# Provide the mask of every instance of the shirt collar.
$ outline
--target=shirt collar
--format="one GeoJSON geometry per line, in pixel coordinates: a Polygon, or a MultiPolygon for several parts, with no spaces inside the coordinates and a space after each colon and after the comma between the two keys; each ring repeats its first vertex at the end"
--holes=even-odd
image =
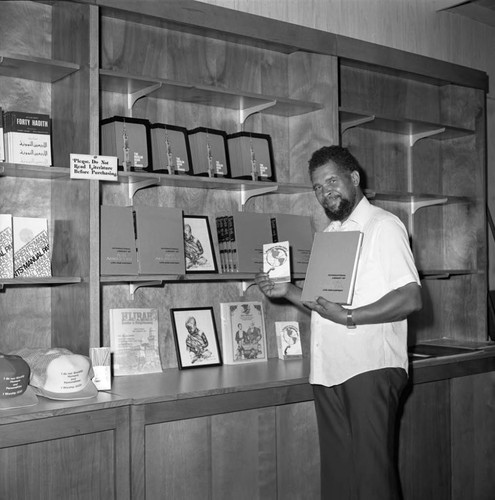
{"type": "Polygon", "coordinates": [[[327,227],[326,231],[345,230],[361,230],[364,228],[365,224],[369,217],[369,209],[371,205],[367,198],[363,196],[350,215],[341,225],[337,223],[340,221],[334,221],[327,227]],[[339,227],[335,227],[338,225],[339,227]]]}

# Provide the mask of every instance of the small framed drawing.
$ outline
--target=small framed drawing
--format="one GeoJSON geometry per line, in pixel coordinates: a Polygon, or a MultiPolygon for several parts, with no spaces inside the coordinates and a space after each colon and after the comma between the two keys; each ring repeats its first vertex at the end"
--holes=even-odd
{"type": "Polygon", "coordinates": [[[222,365],[222,359],[216,327],[212,307],[199,307],[195,308],[179,308],[171,309],[172,324],[173,328],[179,368],[181,369],[211,366],[222,365]]]}
{"type": "Polygon", "coordinates": [[[214,247],[209,224],[208,216],[184,216],[184,247],[185,255],[186,273],[217,273],[218,271],[214,247]]]}
{"type": "Polygon", "coordinates": [[[261,302],[234,302],[220,304],[222,327],[222,347],[224,364],[241,364],[267,361],[267,343],[264,320],[263,310],[261,302]]]}

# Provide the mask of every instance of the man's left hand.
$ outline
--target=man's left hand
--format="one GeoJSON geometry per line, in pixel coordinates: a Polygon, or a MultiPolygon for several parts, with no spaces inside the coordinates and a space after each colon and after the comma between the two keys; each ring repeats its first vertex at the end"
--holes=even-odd
{"type": "Polygon", "coordinates": [[[317,302],[304,302],[304,305],[308,308],[316,312],[324,318],[339,324],[346,324],[347,310],[340,305],[336,303],[328,301],[322,297],[318,297],[317,302]]]}

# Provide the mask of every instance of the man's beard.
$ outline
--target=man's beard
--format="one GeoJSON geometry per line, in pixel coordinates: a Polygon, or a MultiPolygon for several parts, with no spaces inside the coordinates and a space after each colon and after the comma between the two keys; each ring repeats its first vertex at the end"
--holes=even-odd
{"type": "Polygon", "coordinates": [[[330,208],[326,203],[326,199],[323,207],[325,212],[328,218],[333,221],[342,221],[346,219],[351,214],[354,207],[354,203],[356,198],[355,192],[351,199],[339,197],[340,201],[336,207],[337,208],[330,208]]]}

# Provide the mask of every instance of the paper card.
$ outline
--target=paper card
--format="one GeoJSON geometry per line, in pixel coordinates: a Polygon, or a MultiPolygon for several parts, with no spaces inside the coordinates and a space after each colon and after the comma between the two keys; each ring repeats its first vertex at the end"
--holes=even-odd
{"type": "Polygon", "coordinates": [[[80,154],[70,154],[70,177],[74,179],[102,180],[109,181],[118,181],[118,174],[117,157],[109,156],[90,155],[80,154]]]}
{"type": "Polygon", "coordinates": [[[281,242],[263,244],[263,271],[269,275],[274,282],[290,282],[291,278],[289,241],[285,241],[281,242]]]}
{"type": "Polygon", "coordinates": [[[281,360],[291,359],[298,359],[302,357],[302,349],[300,336],[299,323],[296,321],[275,321],[275,328],[277,340],[278,356],[281,360]]]}

